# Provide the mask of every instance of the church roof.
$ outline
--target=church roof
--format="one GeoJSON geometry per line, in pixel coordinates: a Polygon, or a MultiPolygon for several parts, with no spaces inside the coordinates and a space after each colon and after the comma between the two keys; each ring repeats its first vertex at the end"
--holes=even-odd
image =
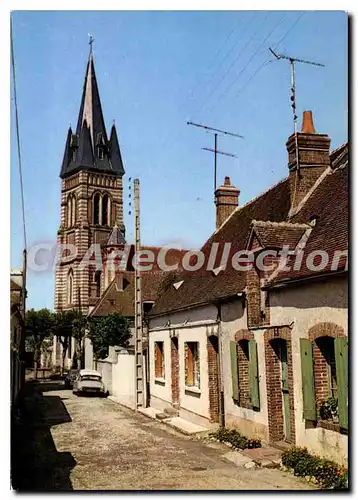
{"type": "Polygon", "coordinates": [[[123,233],[122,233],[117,225],[116,224],[113,228],[111,233],[108,239],[106,247],[107,246],[112,246],[125,245],[126,243],[123,233]]]}
{"type": "Polygon", "coordinates": [[[124,169],[120,151],[116,129],[114,125],[112,127],[110,140],[108,140],[102,109],[94,65],[93,54],[91,52],[88,60],[79,114],[75,134],[69,127],[60,177],[63,178],[80,170],[89,170],[115,174],[121,177],[124,173],[124,169]]]}

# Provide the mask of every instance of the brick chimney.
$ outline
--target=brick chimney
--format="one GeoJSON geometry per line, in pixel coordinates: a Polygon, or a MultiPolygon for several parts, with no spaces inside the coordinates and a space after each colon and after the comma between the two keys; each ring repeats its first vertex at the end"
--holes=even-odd
{"type": "Polygon", "coordinates": [[[299,170],[297,173],[296,148],[296,143],[295,134],[292,134],[287,141],[286,146],[288,153],[288,163],[290,183],[291,201],[291,210],[296,208],[318,179],[330,164],[330,138],[325,134],[320,134],[316,133],[313,122],[312,111],[304,111],[301,132],[297,132],[297,138],[299,155],[299,170]]]}
{"type": "Polygon", "coordinates": [[[231,214],[235,209],[238,205],[238,201],[240,190],[231,184],[230,177],[226,176],[225,180],[223,185],[218,187],[215,191],[216,218],[216,229],[218,229],[223,223],[231,214]]]}

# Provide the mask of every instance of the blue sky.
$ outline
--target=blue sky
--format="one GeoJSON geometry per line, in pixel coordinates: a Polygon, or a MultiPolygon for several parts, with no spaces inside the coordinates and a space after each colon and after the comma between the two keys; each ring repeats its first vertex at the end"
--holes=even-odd
{"type": "MultiPolygon", "coordinates": [[[[124,183],[125,222],[128,240],[133,242],[133,215],[128,215],[128,179],[138,177],[141,182],[141,231],[143,243],[150,245],[172,244],[186,248],[199,248],[215,229],[215,208],[213,202],[213,156],[200,148],[213,146],[213,136],[200,129],[186,125],[188,120],[241,134],[245,139],[219,137],[219,149],[236,154],[238,158],[218,157],[218,185],[227,174],[240,190],[240,204],[247,202],[287,175],[287,157],[285,143],[292,130],[289,63],[282,60],[264,64],[269,58],[269,45],[284,54],[320,62],[327,67],[319,68],[301,64],[296,66],[297,106],[300,126],[303,109],[313,110],[316,130],[332,137],[332,149],[348,139],[347,113],[348,55],[347,15],[343,12],[221,11],[162,12],[148,11],[87,11],[18,11],[13,14],[13,29],[23,166],[28,246],[41,242],[55,242],[60,216],[60,170],[68,126],[76,124],[88,54],[88,32],[94,35],[95,66],[107,129],[115,118],[126,172],[124,183]]],[[[11,110],[11,267],[21,268],[23,242],[13,100],[11,110]]],[[[28,307],[53,307],[54,277],[51,273],[28,273],[28,307]]]]}

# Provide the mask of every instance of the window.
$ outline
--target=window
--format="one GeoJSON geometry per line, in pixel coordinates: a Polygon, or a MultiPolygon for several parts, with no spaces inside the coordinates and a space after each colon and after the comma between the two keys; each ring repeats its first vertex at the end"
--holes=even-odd
{"type": "Polygon", "coordinates": [[[70,227],[71,227],[72,221],[72,200],[70,195],[67,200],[67,226],[70,227]]]}
{"type": "Polygon", "coordinates": [[[155,352],[155,378],[165,379],[165,372],[164,351],[164,342],[162,341],[157,341],[159,342],[155,342],[154,346],[155,352]]]}
{"type": "Polygon", "coordinates": [[[104,150],[102,146],[99,146],[98,149],[98,158],[101,160],[105,159],[104,158],[104,150]]]}
{"type": "Polygon", "coordinates": [[[340,428],[348,429],[348,342],[347,337],[341,337],[333,338],[329,336],[320,336],[312,342],[305,338],[300,338],[302,384],[303,400],[303,413],[306,420],[316,421],[319,420],[323,421],[330,420],[338,424],[340,428]]]}
{"type": "Polygon", "coordinates": [[[96,292],[96,297],[100,297],[101,287],[101,271],[96,271],[95,274],[96,292]]]}
{"type": "Polygon", "coordinates": [[[332,398],[337,398],[337,385],[336,368],[334,346],[334,338],[326,336],[316,338],[316,344],[318,348],[319,352],[317,358],[319,357],[321,366],[321,372],[325,372],[325,383],[322,389],[320,396],[324,399],[334,397],[332,398]]]}
{"type": "Polygon", "coordinates": [[[238,342],[234,341],[230,342],[231,365],[232,377],[232,396],[234,400],[240,407],[254,409],[254,411],[260,411],[259,378],[258,368],[257,347],[256,340],[243,339],[238,342]]]}
{"type": "Polygon", "coordinates": [[[199,348],[199,342],[186,342],[185,345],[185,385],[188,387],[193,387],[200,388],[200,371],[199,348]]]}
{"type": "Polygon", "coordinates": [[[73,273],[71,269],[68,274],[67,285],[67,302],[68,304],[72,304],[73,302],[73,273]]]}
{"type": "Polygon", "coordinates": [[[110,225],[109,223],[110,203],[110,199],[108,195],[107,194],[103,196],[102,203],[102,225],[110,225]]]}
{"type": "Polygon", "coordinates": [[[71,221],[71,225],[74,226],[76,221],[76,198],[73,194],[72,198],[72,202],[71,217],[72,215],[71,221]]]}
{"type": "Polygon", "coordinates": [[[100,194],[96,193],[93,199],[93,224],[95,225],[99,225],[100,221],[100,203],[101,199],[100,194]]]}

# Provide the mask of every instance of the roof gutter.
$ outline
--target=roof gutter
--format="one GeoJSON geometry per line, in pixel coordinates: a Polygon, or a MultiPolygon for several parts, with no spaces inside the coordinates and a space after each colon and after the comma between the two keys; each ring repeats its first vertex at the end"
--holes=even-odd
{"type": "Polygon", "coordinates": [[[304,277],[293,279],[288,278],[284,280],[271,284],[267,284],[261,288],[264,290],[281,288],[288,287],[297,283],[301,283],[303,282],[315,280],[319,281],[324,278],[331,277],[339,276],[348,273],[348,270],[341,270],[343,271],[331,272],[327,272],[322,274],[316,275],[312,275],[304,277]]]}
{"type": "Polygon", "coordinates": [[[213,304],[215,305],[219,303],[227,302],[236,298],[236,297],[240,297],[244,295],[244,292],[239,292],[237,293],[231,294],[217,299],[209,300],[192,304],[188,306],[167,310],[159,313],[151,313],[148,317],[149,320],[152,319],[165,316],[171,314],[175,314],[175,313],[193,309],[207,305],[213,304]]]}

